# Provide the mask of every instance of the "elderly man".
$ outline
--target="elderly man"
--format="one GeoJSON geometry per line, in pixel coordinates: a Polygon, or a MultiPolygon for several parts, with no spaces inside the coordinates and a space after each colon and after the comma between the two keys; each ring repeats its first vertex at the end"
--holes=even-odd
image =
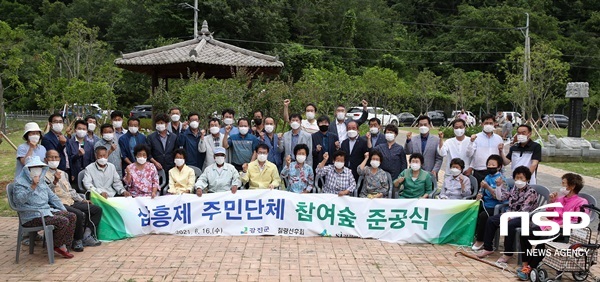
{"type": "Polygon", "coordinates": [[[201,197],[204,192],[210,193],[231,191],[234,195],[241,184],[238,172],[233,165],[225,162],[226,156],[226,150],[222,147],[216,147],[214,150],[214,163],[207,167],[197,181],[195,185],[197,195],[201,197]]]}
{"type": "Polygon", "coordinates": [[[131,195],[124,187],[120,177],[113,164],[108,163],[108,152],[106,148],[102,146],[95,148],[96,161],[85,168],[85,174],[83,180],[83,185],[87,191],[94,191],[99,193],[106,198],[121,195],[129,198],[131,195]]]}
{"type": "Polygon", "coordinates": [[[357,169],[359,165],[363,162],[365,153],[370,151],[367,145],[367,141],[366,137],[359,136],[358,125],[357,121],[350,121],[347,125],[347,132],[348,138],[342,142],[341,146],[341,150],[346,153],[346,161],[345,166],[351,169],[353,175],[355,179],[358,179],[359,177],[357,169]]]}
{"type": "MultiPolygon", "coordinates": [[[[282,153],[284,157],[291,156],[291,160],[295,162],[295,155],[293,154],[293,150],[297,144],[304,144],[312,149],[312,136],[308,133],[301,130],[301,125],[302,119],[301,115],[297,114],[292,114],[290,118],[291,124],[290,122],[291,130],[283,134],[283,138],[279,139],[279,145],[278,150],[282,153]]],[[[308,158],[306,161],[306,165],[312,166],[312,158],[308,158]]],[[[310,148],[308,154],[311,155],[310,148]]]]}
{"type": "Polygon", "coordinates": [[[245,118],[240,118],[238,121],[238,126],[239,134],[230,135],[233,129],[231,125],[226,126],[225,134],[223,140],[223,146],[225,149],[232,148],[231,162],[238,171],[242,169],[243,164],[251,162],[253,159],[253,151],[255,151],[259,142],[259,138],[249,133],[249,121],[245,118]]]}
{"type": "MultiPolygon", "coordinates": [[[[346,118],[346,107],[343,105],[339,105],[336,109],[335,121],[329,125],[329,132],[336,134],[341,142],[348,138],[347,133],[347,124],[355,119],[351,118],[346,118]]],[[[366,100],[362,100],[363,111],[361,117],[357,120],[355,120],[359,126],[363,124],[367,119],[368,115],[367,109],[368,103],[366,100]]]]}
{"type": "Polygon", "coordinates": [[[211,118],[209,122],[209,134],[207,134],[202,141],[198,143],[198,151],[202,153],[206,153],[205,160],[201,170],[205,170],[209,166],[215,163],[214,152],[217,147],[222,147],[222,141],[224,137],[224,133],[220,133],[220,122],[218,118],[211,118]]]}
{"type": "Polygon", "coordinates": [[[408,132],[406,138],[406,153],[408,154],[419,153],[423,155],[424,161],[422,165],[423,170],[433,173],[436,178],[443,162],[443,158],[439,153],[437,149],[439,144],[439,137],[434,135],[430,135],[431,124],[431,120],[429,116],[423,115],[417,118],[420,134],[418,136],[412,137],[412,132],[408,132]]]}
{"type": "Polygon", "coordinates": [[[203,166],[205,159],[206,153],[198,150],[200,142],[204,142],[204,137],[205,131],[200,129],[199,125],[200,115],[197,113],[193,112],[188,114],[188,121],[189,125],[188,128],[178,135],[178,139],[177,140],[179,148],[183,148],[186,152],[186,159],[185,161],[187,165],[194,166],[200,168],[203,166]]]}
{"type": "Polygon", "coordinates": [[[273,189],[280,186],[280,177],[276,166],[267,160],[269,151],[268,145],[260,144],[256,147],[257,159],[249,164],[247,163],[243,164],[242,168],[241,179],[243,184],[249,183],[249,189],[267,189],[265,188],[273,189]]]}
{"type": "Polygon", "coordinates": [[[108,162],[114,165],[116,170],[120,177],[122,177],[123,170],[122,169],[121,151],[118,142],[118,138],[114,129],[112,125],[108,124],[104,124],[100,127],[100,131],[102,135],[102,139],[95,143],[94,150],[98,147],[101,146],[105,147],[108,151],[108,162]]]}
{"type": "Polygon", "coordinates": [[[279,140],[281,140],[283,136],[281,133],[275,135],[275,120],[271,117],[266,117],[264,120],[265,125],[264,132],[259,133],[259,142],[265,144],[269,147],[269,151],[268,160],[276,165],[279,171],[281,171],[283,164],[283,158],[279,148],[280,148],[279,140]]]}
{"type": "Polygon", "coordinates": [[[61,158],[58,151],[54,150],[49,150],[46,154],[45,162],[47,163],[49,168],[45,175],[45,180],[49,187],[58,197],[68,212],[74,213],[77,217],[76,222],[72,249],[77,252],[82,252],[85,246],[97,246],[102,243],[91,235],[96,234],[96,230],[100,223],[102,215],[102,209],[92,204],[76,193],[69,183],[67,174],[58,168],[61,158]]]}

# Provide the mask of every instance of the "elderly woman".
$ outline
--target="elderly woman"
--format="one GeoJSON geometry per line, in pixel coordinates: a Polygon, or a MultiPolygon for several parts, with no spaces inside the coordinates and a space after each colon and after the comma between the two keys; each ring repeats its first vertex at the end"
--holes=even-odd
{"type": "Polygon", "coordinates": [[[359,166],[357,171],[359,176],[363,176],[364,180],[360,196],[362,198],[382,198],[387,197],[389,189],[388,179],[385,171],[383,171],[380,167],[383,156],[379,151],[375,150],[370,152],[365,153],[363,162],[359,166]],[[369,160],[370,166],[365,165],[369,160]]]}
{"type": "Polygon", "coordinates": [[[139,144],[134,147],[134,154],[136,161],[128,165],[125,172],[124,180],[129,192],[134,197],[156,197],[159,190],[159,179],[157,169],[151,162],[147,162],[148,157],[150,154],[150,148],[144,144],[139,144]]]}
{"type": "Polygon", "coordinates": [[[35,156],[39,157],[40,160],[44,159],[46,154],[46,148],[41,145],[42,132],[37,123],[33,122],[30,122],[25,125],[24,130],[23,138],[25,142],[17,147],[16,166],[15,177],[18,177],[26,162],[29,157],[35,156]]]}
{"type": "Polygon", "coordinates": [[[175,167],[169,170],[169,186],[168,193],[172,195],[178,195],[186,193],[192,193],[196,178],[194,170],[185,164],[186,153],[184,149],[179,148],[174,151],[174,159],[175,167]]]}
{"type": "MultiPolygon", "coordinates": [[[[76,215],[67,211],[61,201],[52,191],[46,183],[43,178],[48,168],[46,164],[42,162],[38,155],[28,158],[22,171],[16,179],[13,194],[13,199],[17,208],[35,210],[37,210],[41,212],[47,225],[54,225],[53,235],[54,247],[54,251],[65,258],[70,258],[75,257],[66,249],[72,245],[76,222],[76,215]]],[[[42,226],[42,219],[37,212],[21,212],[19,215],[25,227],[42,226]]]]}
{"type": "Polygon", "coordinates": [[[463,160],[459,158],[455,158],[451,160],[449,174],[445,175],[444,183],[439,198],[442,199],[462,199],[467,196],[471,195],[471,183],[469,178],[461,173],[465,168],[465,164],[463,160]]]}
{"type": "Polygon", "coordinates": [[[409,167],[400,173],[399,177],[394,182],[394,186],[397,187],[403,183],[405,188],[399,198],[409,199],[416,198],[428,198],[433,186],[432,177],[430,173],[422,169],[424,158],[422,154],[418,153],[413,153],[409,159],[409,167]]]}
{"type": "Polygon", "coordinates": [[[292,162],[291,160],[291,156],[287,155],[285,165],[281,172],[281,178],[288,179],[288,191],[296,193],[309,193],[313,189],[314,177],[314,173],[312,167],[306,164],[305,162],[308,156],[309,149],[306,144],[298,144],[293,148],[296,161],[292,162]]]}

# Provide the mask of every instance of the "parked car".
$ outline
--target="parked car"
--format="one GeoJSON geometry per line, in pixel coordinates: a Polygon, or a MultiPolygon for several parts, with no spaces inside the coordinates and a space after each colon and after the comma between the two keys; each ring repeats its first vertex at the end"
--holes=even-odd
{"type": "Polygon", "coordinates": [[[416,121],[416,117],[411,113],[405,112],[403,112],[397,115],[399,122],[400,125],[405,126],[410,126],[416,121]]]}
{"type": "Polygon", "coordinates": [[[83,118],[90,115],[96,117],[96,119],[100,119],[103,113],[102,109],[96,104],[90,104],[82,105],[74,104],[70,106],[68,104],[66,108],[66,114],[63,108],[60,112],[61,115],[68,118],[74,118],[76,119],[83,118]]]}
{"type": "Polygon", "coordinates": [[[130,117],[133,118],[133,117],[138,118],[152,118],[152,105],[136,105],[130,112],[130,117]]]}
{"type": "MultiPolygon", "coordinates": [[[[506,121],[508,120],[508,116],[512,116],[512,122],[514,127],[517,127],[524,123],[523,122],[521,114],[517,112],[509,111],[503,111],[503,120],[506,121]]],[[[500,123],[497,119],[497,122],[499,122],[499,126],[503,126],[504,122],[502,122],[500,123]]]]}
{"type": "Polygon", "coordinates": [[[548,127],[553,127],[555,126],[554,122],[561,128],[567,128],[569,123],[569,119],[567,116],[560,114],[545,114],[547,115],[543,115],[542,119],[545,124],[546,122],[548,127]]]}
{"type": "Polygon", "coordinates": [[[431,111],[427,112],[427,116],[429,116],[431,120],[432,125],[435,126],[446,126],[447,124],[447,120],[446,116],[444,112],[439,110],[435,110],[437,111],[431,111]]]}
{"type": "MultiPolygon", "coordinates": [[[[474,126],[477,124],[477,120],[475,115],[470,111],[466,111],[467,117],[466,122],[468,127],[469,126],[474,126]]],[[[448,124],[451,124],[461,112],[462,111],[456,110],[452,112],[452,114],[450,118],[448,118],[448,124]]]]}
{"type": "MultiPolygon", "coordinates": [[[[399,123],[398,117],[392,114],[388,111],[382,108],[378,107],[377,108],[373,107],[367,107],[368,116],[367,121],[372,118],[376,117],[380,119],[383,127],[389,124],[393,124],[397,126],[399,123]]],[[[352,118],[357,120],[361,117],[362,113],[362,107],[352,107],[346,115],[348,118],[352,118]]]]}

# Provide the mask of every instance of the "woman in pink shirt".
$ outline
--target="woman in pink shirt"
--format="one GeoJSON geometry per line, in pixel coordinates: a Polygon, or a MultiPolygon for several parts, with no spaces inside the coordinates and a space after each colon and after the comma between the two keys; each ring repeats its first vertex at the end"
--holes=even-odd
{"type": "Polygon", "coordinates": [[[133,197],[151,197],[153,198],[158,195],[159,185],[159,179],[156,167],[150,162],[146,162],[150,154],[150,148],[144,144],[139,144],[134,147],[134,155],[136,159],[136,162],[132,163],[127,166],[125,171],[124,182],[128,190],[133,197]]]}
{"type": "MultiPolygon", "coordinates": [[[[579,212],[582,205],[588,204],[587,200],[578,196],[578,194],[584,186],[583,178],[579,175],[572,173],[567,173],[562,176],[562,186],[559,193],[555,192],[550,194],[549,203],[560,202],[563,207],[561,208],[549,208],[545,211],[554,211],[558,213],[558,217],[553,217],[548,219],[559,224],[562,228],[563,222],[563,212],[579,212]]],[[[531,256],[527,254],[526,250],[533,248],[528,240],[543,239],[539,236],[529,235],[531,236],[522,236],[520,241],[523,252],[523,267],[516,272],[520,280],[528,280],[532,268],[536,268],[542,260],[544,256],[531,256]]],[[[545,244],[538,244],[535,249],[545,249],[545,244]]],[[[530,232],[536,230],[541,230],[541,226],[533,226],[530,232]]],[[[555,239],[558,241],[563,241],[562,230],[561,231],[558,238],[555,239]]],[[[577,220],[575,218],[571,220],[577,220]]]]}

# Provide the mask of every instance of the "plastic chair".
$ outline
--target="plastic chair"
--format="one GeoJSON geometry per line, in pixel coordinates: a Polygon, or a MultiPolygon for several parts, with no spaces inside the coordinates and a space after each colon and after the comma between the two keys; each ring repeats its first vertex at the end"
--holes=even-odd
{"type": "Polygon", "coordinates": [[[16,260],[17,265],[19,262],[19,257],[22,243],[22,239],[24,234],[28,234],[30,240],[29,249],[29,253],[33,254],[35,245],[33,240],[36,238],[37,232],[43,230],[44,232],[45,242],[48,254],[49,264],[54,264],[54,252],[53,235],[54,225],[46,225],[45,220],[42,213],[38,210],[26,209],[17,208],[14,202],[13,197],[14,183],[9,183],[7,186],[7,198],[11,209],[15,210],[19,215],[19,225],[17,237],[16,260]],[[32,227],[24,227],[20,215],[23,212],[34,212],[39,213],[42,222],[42,226],[32,227]]]}
{"type": "Polygon", "coordinates": [[[478,185],[476,178],[473,176],[471,175],[467,177],[469,177],[471,186],[471,195],[462,198],[465,200],[471,199],[475,199],[479,191],[479,183],[478,185]]]}
{"type": "Polygon", "coordinates": [[[359,187],[361,187],[361,185],[362,185],[364,181],[364,177],[363,176],[359,176],[359,177],[356,184],[356,188],[353,193],[354,198],[359,196],[358,193],[359,187]]]}
{"type": "MultiPolygon", "coordinates": [[[[201,175],[202,174],[202,170],[196,166],[188,165],[188,167],[192,169],[194,171],[195,175],[195,183],[201,175]]],[[[165,185],[166,186],[161,188],[163,194],[161,195],[166,195],[168,190],[168,183],[165,185]]],[[[195,185],[192,189],[192,193],[196,194],[196,188],[195,185]]]]}
{"type": "Polygon", "coordinates": [[[164,190],[167,186],[168,183],[167,182],[165,171],[163,168],[162,170],[158,170],[159,183],[159,187],[162,195],[164,195],[164,190]]]}
{"type": "Polygon", "coordinates": [[[196,179],[198,179],[201,175],[202,174],[202,170],[199,168],[195,166],[188,165],[188,167],[192,168],[194,171],[196,179]]]}
{"type": "Polygon", "coordinates": [[[433,173],[429,172],[431,176],[432,184],[432,192],[430,193],[428,198],[431,199],[433,199],[441,193],[442,192],[438,189],[438,185],[437,180],[434,175],[433,173]]]}
{"type": "Polygon", "coordinates": [[[78,184],[77,191],[78,193],[82,193],[85,194],[87,190],[85,188],[83,185],[83,181],[85,174],[85,169],[78,173],[77,180],[77,186],[78,184]]]}
{"type": "MultiPolygon", "coordinates": [[[[590,194],[584,193],[579,193],[578,196],[583,198],[587,200],[589,205],[593,205],[595,206],[597,205],[597,201],[595,197],[590,194]]],[[[598,214],[595,212],[591,212],[588,210],[585,212],[590,212],[590,223],[594,222],[598,217],[598,214]]]]}
{"type": "Polygon", "coordinates": [[[386,172],[386,174],[388,181],[388,185],[389,189],[388,194],[388,198],[393,199],[394,197],[393,193],[394,189],[393,184],[393,180],[390,173],[388,172],[386,172]]]}
{"type": "Polygon", "coordinates": [[[320,176],[322,177],[318,177],[315,181],[315,186],[314,184],[315,190],[314,188],[313,193],[322,193],[323,187],[325,183],[325,179],[324,176],[320,176]]]}

